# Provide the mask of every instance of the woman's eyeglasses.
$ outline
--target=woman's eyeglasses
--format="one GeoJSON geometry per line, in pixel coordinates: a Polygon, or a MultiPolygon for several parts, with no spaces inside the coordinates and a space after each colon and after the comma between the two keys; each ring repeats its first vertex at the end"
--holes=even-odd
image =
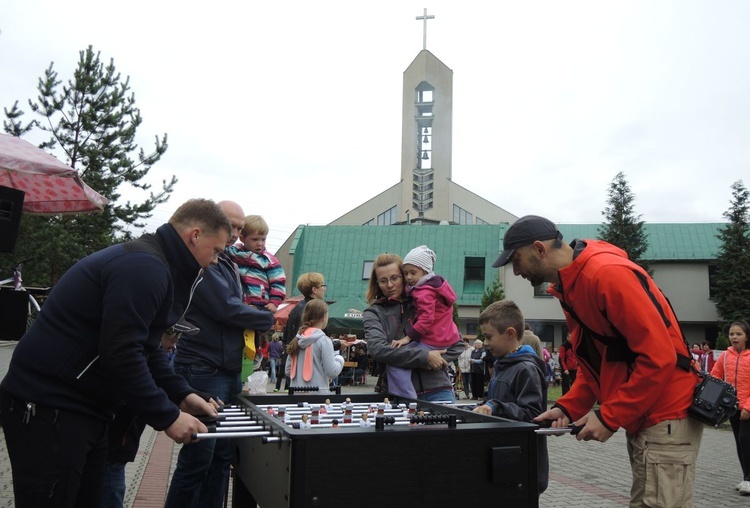
{"type": "Polygon", "coordinates": [[[389,278],[382,278],[377,280],[378,285],[382,286],[386,286],[390,283],[395,285],[402,277],[401,275],[394,275],[389,278]]]}

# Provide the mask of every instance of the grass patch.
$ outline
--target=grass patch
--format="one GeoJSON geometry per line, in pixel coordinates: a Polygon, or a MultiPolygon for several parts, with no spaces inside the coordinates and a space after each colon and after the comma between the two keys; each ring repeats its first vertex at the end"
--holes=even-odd
{"type": "Polygon", "coordinates": [[[547,398],[550,403],[554,403],[557,399],[561,397],[562,393],[562,389],[559,385],[558,387],[550,386],[548,389],[548,394],[547,398]]]}

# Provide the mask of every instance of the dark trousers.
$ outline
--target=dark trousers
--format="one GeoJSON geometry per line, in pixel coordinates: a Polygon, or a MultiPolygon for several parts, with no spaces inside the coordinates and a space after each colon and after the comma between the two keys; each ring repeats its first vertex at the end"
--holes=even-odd
{"type": "Polygon", "coordinates": [[[570,389],[576,378],[577,370],[569,370],[567,375],[563,370],[562,377],[562,395],[566,394],[570,389]]]}
{"type": "Polygon", "coordinates": [[[15,504],[16,508],[69,507],[100,507],[103,479],[107,456],[108,436],[108,426],[106,421],[79,413],[36,406],[32,409],[27,408],[27,404],[2,391],[0,395],[0,416],[12,469],[15,504]]]}
{"type": "Polygon", "coordinates": [[[463,390],[467,398],[470,397],[472,377],[470,372],[462,372],[461,375],[463,390]]]}
{"type": "Polygon", "coordinates": [[[471,385],[472,397],[476,399],[482,399],[484,395],[484,373],[471,372],[471,385]]]}
{"type": "Polygon", "coordinates": [[[738,410],[735,414],[730,417],[730,423],[735,439],[737,452],[743,473],[743,480],[750,480],[750,420],[740,420],[741,410],[738,410]]]}
{"type": "Polygon", "coordinates": [[[288,356],[286,352],[284,352],[281,357],[280,361],[279,370],[277,377],[275,388],[278,390],[280,389],[282,380],[285,379],[285,383],[284,390],[288,390],[289,386],[289,378],[285,374],[285,369],[287,357],[288,356]]]}

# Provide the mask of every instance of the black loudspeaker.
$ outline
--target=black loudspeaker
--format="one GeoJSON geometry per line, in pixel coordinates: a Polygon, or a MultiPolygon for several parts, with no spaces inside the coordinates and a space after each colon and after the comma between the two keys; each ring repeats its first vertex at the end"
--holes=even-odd
{"type": "Polygon", "coordinates": [[[0,252],[12,253],[17,239],[25,193],[19,190],[3,186],[0,186],[0,252]]]}
{"type": "Polygon", "coordinates": [[[15,340],[19,340],[24,334],[26,330],[28,314],[28,293],[25,291],[17,291],[7,288],[0,288],[0,341],[15,340]]]}

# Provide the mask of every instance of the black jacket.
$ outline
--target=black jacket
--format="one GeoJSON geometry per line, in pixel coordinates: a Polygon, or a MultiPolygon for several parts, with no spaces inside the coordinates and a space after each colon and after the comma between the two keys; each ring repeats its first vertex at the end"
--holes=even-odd
{"type": "Polygon", "coordinates": [[[191,336],[184,335],[177,344],[175,362],[207,365],[226,372],[240,374],[242,367],[245,329],[265,331],[273,327],[274,317],[270,311],[242,303],[242,290],[234,263],[224,254],[220,254],[217,265],[212,265],[205,271],[203,279],[194,292],[193,299],[186,315],[186,320],[200,328],[200,332],[191,336]]]}
{"type": "Polygon", "coordinates": [[[45,407],[75,411],[106,420],[111,419],[113,411],[123,401],[148,424],[160,431],[168,427],[179,417],[178,402],[194,391],[182,377],[174,374],[160,345],[162,332],[178,320],[189,300],[191,288],[201,268],[174,228],[166,223],[153,234],[131,243],[112,246],[86,257],[66,272],[53,289],[33,325],[19,342],[2,385],[3,389],[18,399],[45,407]]]}

